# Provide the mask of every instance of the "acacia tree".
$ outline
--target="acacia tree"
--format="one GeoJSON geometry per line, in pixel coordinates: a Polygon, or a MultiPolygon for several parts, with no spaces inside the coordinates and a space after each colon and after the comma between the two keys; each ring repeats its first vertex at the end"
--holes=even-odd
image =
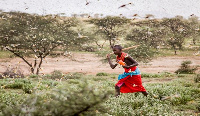
{"type": "Polygon", "coordinates": [[[168,40],[167,40],[169,45],[174,49],[175,56],[177,53],[177,46],[180,49],[182,49],[185,38],[190,37],[192,33],[190,32],[191,28],[192,27],[190,27],[188,22],[183,20],[184,19],[176,18],[165,18],[167,19],[163,19],[162,24],[165,28],[167,32],[166,37],[167,35],[168,40]]]}
{"type": "Polygon", "coordinates": [[[20,58],[29,66],[32,73],[38,74],[42,64],[44,58],[50,54],[56,48],[62,45],[67,46],[74,44],[75,38],[75,32],[69,28],[76,25],[74,25],[74,20],[70,19],[65,20],[55,19],[54,17],[50,16],[46,16],[32,15],[24,13],[16,12],[11,12],[9,13],[0,13],[1,17],[3,17],[0,21],[0,46],[2,46],[7,50],[11,52],[15,55],[20,58]],[[32,62],[28,61],[26,58],[27,55],[34,57],[34,61],[32,62]]]}
{"type": "Polygon", "coordinates": [[[191,27],[192,39],[193,44],[195,45],[197,41],[199,38],[198,38],[200,35],[200,21],[197,19],[200,19],[196,16],[192,16],[188,19],[189,23],[190,27],[191,27]]]}
{"type": "Polygon", "coordinates": [[[116,38],[123,33],[123,29],[122,27],[126,24],[130,22],[130,20],[123,17],[116,17],[106,16],[108,17],[97,19],[95,19],[87,20],[91,23],[97,26],[98,32],[99,33],[101,33],[105,35],[107,40],[109,41],[110,47],[112,47],[115,43],[116,38]]]}
{"type": "Polygon", "coordinates": [[[155,28],[151,28],[148,27],[144,28],[136,28],[132,29],[130,33],[126,36],[126,40],[130,40],[135,42],[136,43],[141,44],[145,44],[145,45],[150,47],[157,48],[157,46],[161,45],[164,41],[163,42],[164,33],[164,29],[155,28]]]}

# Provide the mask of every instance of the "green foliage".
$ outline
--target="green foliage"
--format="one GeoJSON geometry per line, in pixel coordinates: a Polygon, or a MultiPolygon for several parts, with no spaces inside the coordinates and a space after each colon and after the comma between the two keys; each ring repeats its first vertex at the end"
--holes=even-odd
{"type": "MultiPolygon", "coordinates": [[[[163,83],[146,83],[142,83],[145,87],[149,94],[149,96],[145,97],[140,93],[130,93],[122,94],[117,98],[113,96],[107,97],[111,94],[114,94],[114,88],[115,82],[110,78],[94,77],[89,75],[85,77],[84,76],[80,79],[74,79],[62,80],[62,83],[51,79],[39,77],[39,79],[35,78],[23,79],[3,79],[0,83],[9,84],[11,80],[15,80],[19,82],[25,83],[25,85],[31,85],[29,86],[24,86],[24,90],[12,89],[0,89],[0,115],[73,115],[77,114],[82,115],[113,115],[117,116],[126,115],[180,115],[194,115],[194,112],[198,112],[199,106],[200,90],[198,83],[193,83],[192,79],[188,77],[192,77],[194,75],[187,75],[187,77],[175,78],[171,81],[163,83]],[[33,92],[30,94],[26,94],[22,91],[33,92]],[[34,87],[32,90],[32,86],[34,87]]],[[[149,77],[154,78],[163,77],[163,79],[168,76],[173,78],[173,77],[177,76],[167,72],[157,74],[145,74],[149,77]]]]}
{"type": "Polygon", "coordinates": [[[130,33],[126,36],[126,40],[130,40],[138,44],[139,44],[151,47],[156,48],[160,45],[162,45],[164,43],[163,39],[165,32],[164,34],[164,29],[160,29],[156,27],[155,29],[153,28],[147,27],[143,28],[139,27],[141,28],[133,28],[130,33]]]}
{"type": "Polygon", "coordinates": [[[115,43],[117,37],[118,39],[118,35],[119,37],[124,31],[125,30],[119,28],[122,27],[126,24],[130,22],[130,20],[123,17],[124,18],[119,17],[115,17],[107,16],[108,17],[97,19],[99,18],[95,19],[88,20],[88,22],[90,22],[92,24],[96,25],[98,29],[97,32],[97,33],[101,33],[106,36],[106,40],[109,40],[109,44],[111,48],[115,43]]]}
{"type": "Polygon", "coordinates": [[[143,73],[140,75],[144,78],[158,78],[171,77],[174,75],[168,72],[162,72],[164,73],[155,74],[147,73],[143,73]]]}
{"type": "Polygon", "coordinates": [[[5,17],[5,19],[0,19],[1,23],[0,24],[1,29],[0,30],[0,47],[4,47],[7,50],[11,52],[16,56],[21,58],[30,68],[32,73],[34,73],[38,74],[42,63],[44,58],[54,51],[55,48],[63,46],[67,47],[72,46],[80,45],[79,41],[75,41],[76,36],[76,32],[71,29],[72,26],[75,26],[77,20],[73,18],[70,19],[70,18],[63,20],[60,18],[54,18],[51,16],[45,16],[33,15],[25,13],[15,12],[11,12],[7,13],[1,13],[0,15],[1,17],[5,17]],[[31,65],[32,63],[28,61],[23,57],[27,57],[25,56],[35,57],[34,62],[33,60],[34,65],[31,65]]]}
{"type": "Polygon", "coordinates": [[[194,77],[194,81],[197,83],[199,83],[200,81],[200,74],[198,74],[194,77]]]}
{"type": "Polygon", "coordinates": [[[162,25],[167,28],[165,29],[168,33],[167,34],[168,39],[167,41],[170,46],[174,49],[175,54],[176,56],[176,51],[177,47],[180,49],[184,48],[183,47],[184,42],[186,38],[192,35],[191,30],[191,28],[189,22],[179,18],[174,17],[176,18],[171,18],[169,19],[167,18],[162,21],[162,25]]]}
{"type": "Polygon", "coordinates": [[[0,49],[0,59],[7,58],[11,57],[12,55],[13,54],[7,51],[1,51],[0,49]]]}
{"type": "Polygon", "coordinates": [[[2,107],[2,114],[5,115],[61,115],[59,116],[67,115],[71,116],[78,115],[101,115],[107,112],[107,109],[104,108],[102,104],[108,97],[111,93],[111,92],[104,90],[106,91],[100,91],[98,88],[91,86],[86,82],[82,80],[75,85],[70,85],[60,86],[59,88],[55,89],[47,94],[48,98],[43,95],[32,95],[21,104],[17,104],[13,110],[12,107],[6,106],[8,107],[2,107]]]}
{"type": "Polygon", "coordinates": [[[188,75],[184,74],[177,74],[178,77],[186,77],[188,75]]]}
{"type": "Polygon", "coordinates": [[[99,72],[101,73],[97,73],[96,76],[108,76],[110,74],[103,72],[99,72]]]}
{"type": "Polygon", "coordinates": [[[17,67],[7,67],[6,72],[5,70],[1,76],[0,74],[0,79],[3,78],[24,78],[24,75],[21,69],[17,67]]]}
{"type": "Polygon", "coordinates": [[[76,72],[74,73],[69,73],[64,76],[65,79],[78,79],[82,77],[83,75],[83,73],[80,73],[76,72]]]}
{"type": "Polygon", "coordinates": [[[200,101],[196,106],[197,111],[200,112],[200,101]]]}
{"type": "Polygon", "coordinates": [[[7,89],[22,89],[24,85],[29,84],[31,84],[31,81],[23,79],[15,79],[13,80],[7,79],[5,80],[0,82],[0,85],[7,89]]]}
{"type": "MultiPolygon", "coordinates": [[[[110,107],[112,107],[111,112],[112,115],[118,115],[116,116],[125,115],[164,115],[162,114],[169,115],[184,115],[180,112],[177,112],[174,108],[181,105],[186,106],[188,106],[188,103],[193,100],[196,99],[198,100],[199,96],[200,96],[199,89],[194,88],[194,86],[187,87],[183,87],[181,83],[176,80],[176,82],[172,82],[165,84],[160,84],[154,83],[156,84],[149,84],[145,86],[146,90],[148,90],[150,96],[146,97],[142,97],[144,96],[140,94],[139,95],[133,94],[124,94],[118,98],[110,98],[106,104],[110,107]],[[159,100],[162,98],[163,100],[159,100]]],[[[182,111],[188,110],[186,109],[179,109],[182,111]]],[[[186,112],[183,113],[186,115],[186,112]]]]}
{"type": "MultiPolygon", "coordinates": [[[[25,95],[21,95],[17,93],[8,92],[2,91],[0,91],[1,95],[0,93],[0,100],[1,102],[0,107],[5,107],[8,106],[16,105],[18,103],[22,103],[24,99],[26,96],[25,95]]],[[[0,109],[0,113],[2,111],[1,108],[0,109]]]]}
{"type": "Polygon", "coordinates": [[[37,78],[39,76],[35,74],[31,74],[30,76],[29,74],[29,78],[37,78]]]}
{"type": "Polygon", "coordinates": [[[106,79],[102,77],[94,77],[93,80],[96,81],[106,81],[106,79]]]}
{"type": "Polygon", "coordinates": [[[23,84],[22,90],[26,93],[31,94],[33,91],[33,85],[31,84],[25,84],[24,86],[23,84]]]}
{"type": "Polygon", "coordinates": [[[190,61],[183,61],[181,64],[180,68],[179,69],[175,71],[175,73],[180,74],[191,74],[195,73],[196,69],[197,71],[197,66],[196,66],[193,67],[189,65],[193,63],[190,61]]]}
{"type": "Polygon", "coordinates": [[[51,74],[50,78],[53,79],[61,79],[63,75],[63,73],[62,72],[58,70],[54,70],[51,74]]]}
{"type": "MultiPolygon", "coordinates": [[[[152,60],[156,53],[157,53],[156,51],[152,49],[148,46],[144,44],[141,44],[140,46],[134,49],[131,49],[126,52],[137,61],[145,62],[146,63],[152,60]]],[[[126,47],[123,48],[129,47],[135,45],[132,43],[130,43],[124,46],[126,47]]]]}

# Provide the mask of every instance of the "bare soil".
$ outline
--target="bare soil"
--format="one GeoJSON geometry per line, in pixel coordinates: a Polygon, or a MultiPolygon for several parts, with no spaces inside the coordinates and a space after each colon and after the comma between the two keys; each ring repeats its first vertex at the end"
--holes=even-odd
{"type": "MultiPolygon", "coordinates": [[[[74,58],[73,62],[70,58],[66,57],[55,57],[57,58],[47,57],[42,64],[42,68],[40,72],[45,74],[50,73],[55,70],[59,70],[66,74],[66,73],[73,72],[82,72],[82,73],[95,75],[97,73],[101,72],[112,73],[116,73],[118,74],[123,73],[123,69],[121,66],[117,66],[116,69],[111,69],[108,63],[102,63],[101,60],[102,58],[95,55],[96,54],[88,53],[73,53],[74,58]]],[[[193,62],[192,66],[193,65],[200,65],[200,57],[198,56],[189,56],[185,57],[175,56],[172,56],[168,57],[161,57],[157,58],[146,64],[142,63],[139,63],[139,67],[142,73],[155,73],[166,72],[170,72],[172,73],[178,69],[182,61],[189,60],[193,62]]],[[[4,72],[8,66],[17,67],[21,69],[24,73],[25,74],[29,74],[30,72],[28,65],[19,58],[7,58],[5,59],[0,59],[0,73],[4,72]]],[[[33,59],[29,58],[28,61],[33,61],[33,59]]]]}

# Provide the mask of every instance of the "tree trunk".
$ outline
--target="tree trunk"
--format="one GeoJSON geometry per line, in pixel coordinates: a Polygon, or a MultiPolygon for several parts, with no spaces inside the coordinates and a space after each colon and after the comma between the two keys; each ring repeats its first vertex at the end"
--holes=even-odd
{"type": "Polygon", "coordinates": [[[43,61],[43,57],[41,55],[40,57],[40,62],[38,66],[36,74],[38,75],[41,67],[41,65],[43,61]]]}
{"type": "Polygon", "coordinates": [[[173,55],[177,55],[177,51],[175,45],[174,48],[174,52],[175,54],[173,55]]]}
{"type": "Polygon", "coordinates": [[[111,37],[109,40],[111,50],[113,48],[112,41],[111,37]]]}
{"type": "Polygon", "coordinates": [[[193,44],[196,45],[196,38],[193,37],[193,44]]]}
{"type": "Polygon", "coordinates": [[[15,55],[20,58],[30,67],[31,71],[31,73],[35,74],[34,73],[34,69],[32,65],[22,56],[19,54],[18,54],[14,51],[10,49],[6,48],[7,50],[11,52],[15,55]]]}

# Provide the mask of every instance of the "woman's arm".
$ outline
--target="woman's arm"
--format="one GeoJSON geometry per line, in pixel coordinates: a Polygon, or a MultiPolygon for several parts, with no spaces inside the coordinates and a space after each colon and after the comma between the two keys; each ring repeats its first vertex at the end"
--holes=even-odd
{"type": "Polygon", "coordinates": [[[128,56],[127,58],[131,63],[132,61],[132,64],[128,66],[127,65],[122,67],[125,68],[130,68],[136,66],[138,66],[138,64],[132,57],[128,56]]]}
{"type": "Polygon", "coordinates": [[[119,64],[112,64],[110,57],[110,54],[107,54],[107,58],[111,68],[113,69],[119,64]]]}

